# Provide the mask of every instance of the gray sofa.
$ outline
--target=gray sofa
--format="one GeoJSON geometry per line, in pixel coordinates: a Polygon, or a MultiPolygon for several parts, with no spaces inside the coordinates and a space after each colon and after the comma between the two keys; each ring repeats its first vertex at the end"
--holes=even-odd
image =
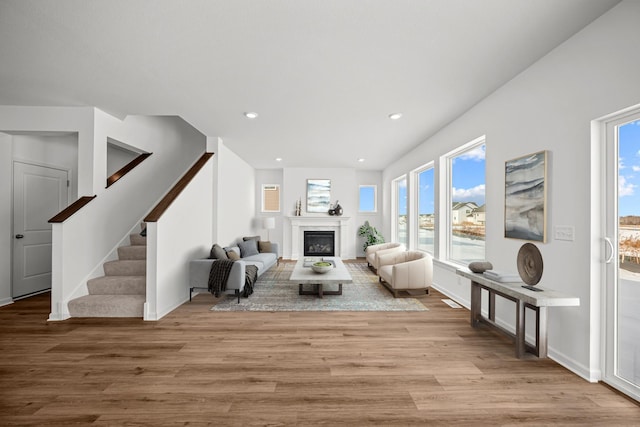
{"type": "MultiPolygon", "coordinates": [[[[247,265],[255,265],[258,269],[257,273],[258,277],[273,266],[278,263],[278,244],[271,242],[271,252],[264,252],[248,256],[235,261],[231,269],[226,285],[226,289],[223,293],[238,295],[238,301],[245,285],[245,274],[247,265]]],[[[210,271],[212,263],[218,260],[210,258],[193,260],[190,263],[189,279],[190,297],[194,289],[207,290],[210,271]]],[[[239,255],[242,255],[238,246],[234,246],[226,249],[232,250],[239,255]]]]}

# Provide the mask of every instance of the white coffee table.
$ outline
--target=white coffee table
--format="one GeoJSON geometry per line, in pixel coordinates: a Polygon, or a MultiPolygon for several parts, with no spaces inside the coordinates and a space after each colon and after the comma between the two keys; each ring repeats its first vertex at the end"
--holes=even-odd
{"type": "Polygon", "coordinates": [[[332,257],[314,258],[315,261],[325,260],[334,262],[334,268],[326,273],[315,273],[310,266],[313,261],[306,261],[309,266],[305,267],[305,261],[312,259],[309,257],[305,257],[297,261],[289,280],[299,284],[299,295],[317,295],[320,299],[325,295],[342,295],[342,285],[346,283],[353,283],[352,278],[349,272],[339,257],[332,257]],[[338,285],[338,290],[334,290],[328,291],[322,288],[326,285],[338,285]],[[311,285],[312,289],[308,290],[303,289],[303,285],[311,285]]]}

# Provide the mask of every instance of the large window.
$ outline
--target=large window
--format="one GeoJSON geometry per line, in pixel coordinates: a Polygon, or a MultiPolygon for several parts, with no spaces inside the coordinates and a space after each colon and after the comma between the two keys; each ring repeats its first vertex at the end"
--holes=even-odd
{"type": "Polygon", "coordinates": [[[450,213],[448,244],[448,254],[450,260],[466,264],[475,260],[483,260],[485,256],[485,138],[481,137],[452,152],[445,156],[449,176],[448,197],[450,213]]]}
{"type": "Polygon", "coordinates": [[[377,210],[377,189],[376,185],[360,185],[359,190],[359,213],[375,213],[377,210]]]}
{"type": "Polygon", "coordinates": [[[395,200],[395,242],[403,243],[406,247],[408,245],[407,224],[407,180],[405,175],[393,181],[395,200]]]}
{"type": "Polygon", "coordinates": [[[416,171],[417,181],[417,208],[418,212],[417,219],[417,248],[434,254],[435,204],[434,179],[434,171],[433,162],[420,170],[416,171]]]}

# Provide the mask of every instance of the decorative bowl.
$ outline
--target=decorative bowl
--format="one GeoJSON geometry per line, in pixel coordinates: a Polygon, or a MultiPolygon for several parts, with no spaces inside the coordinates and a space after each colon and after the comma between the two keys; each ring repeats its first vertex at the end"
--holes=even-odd
{"type": "Polygon", "coordinates": [[[330,262],[320,261],[312,264],[312,270],[317,273],[323,274],[329,271],[333,268],[333,266],[330,262]]]}

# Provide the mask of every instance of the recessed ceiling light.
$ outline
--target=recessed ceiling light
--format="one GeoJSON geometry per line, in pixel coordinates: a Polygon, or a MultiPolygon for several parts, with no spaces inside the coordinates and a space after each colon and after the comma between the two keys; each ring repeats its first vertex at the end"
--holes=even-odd
{"type": "Polygon", "coordinates": [[[274,159],[276,160],[274,161],[281,162],[283,159],[279,157],[278,157],[274,159]]]}
{"type": "Polygon", "coordinates": [[[363,162],[366,160],[363,158],[358,158],[358,160],[357,161],[362,163],[363,162]]]}
{"type": "Polygon", "coordinates": [[[255,112],[245,112],[244,114],[247,118],[252,119],[254,119],[258,117],[258,114],[255,112]]]}
{"type": "Polygon", "coordinates": [[[402,117],[402,113],[392,113],[391,115],[390,113],[388,117],[392,120],[397,120],[401,118],[402,117]]]}

